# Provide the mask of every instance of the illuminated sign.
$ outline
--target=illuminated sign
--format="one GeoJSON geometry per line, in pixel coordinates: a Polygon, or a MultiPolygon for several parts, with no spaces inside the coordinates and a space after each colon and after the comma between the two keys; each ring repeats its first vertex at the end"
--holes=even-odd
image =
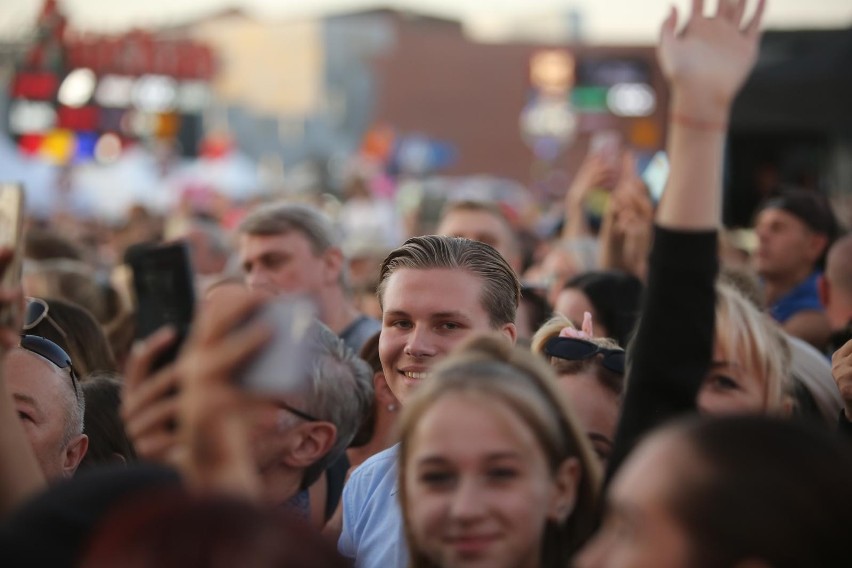
{"type": "Polygon", "coordinates": [[[533,86],[548,94],[559,95],[566,93],[573,85],[575,61],[572,55],[565,50],[549,50],[538,52],[532,56],[530,63],[530,80],[533,86]]]}
{"type": "Polygon", "coordinates": [[[652,115],[656,107],[656,96],[651,86],[643,83],[619,83],[611,87],[607,94],[607,106],[614,115],[625,117],[640,117],[652,115]]]}
{"type": "Polygon", "coordinates": [[[58,79],[53,73],[47,72],[34,71],[32,72],[20,72],[14,78],[11,91],[12,97],[26,98],[32,100],[41,100],[45,101],[52,100],[55,96],[58,84],[58,79]]]}
{"type": "Polygon", "coordinates": [[[59,103],[68,107],[77,108],[87,105],[95,91],[96,79],[94,72],[90,69],[84,68],[79,69],[75,69],[69,73],[60,85],[57,97],[59,103]]]}
{"type": "Polygon", "coordinates": [[[9,129],[13,134],[44,133],[53,128],[56,124],[57,116],[52,104],[40,101],[30,101],[23,99],[17,99],[10,102],[9,119],[9,129]]]}

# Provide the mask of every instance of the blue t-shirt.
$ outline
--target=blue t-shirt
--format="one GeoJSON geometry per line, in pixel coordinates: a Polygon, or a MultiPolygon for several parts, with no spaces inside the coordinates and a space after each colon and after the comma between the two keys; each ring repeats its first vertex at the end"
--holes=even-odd
{"type": "Polygon", "coordinates": [[[355,568],[404,568],[408,563],[408,552],[404,537],[402,516],[397,497],[397,466],[398,444],[371,457],[353,472],[343,490],[343,525],[338,547],[341,554],[355,560],[355,568]]]}
{"type": "Polygon", "coordinates": [[[819,299],[818,286],[819,272],[814,272],[810,276],[773,304],[769,310],[772,317],[778,322],[782,324],[798,312],[803,311],[823,311],[824,307],[819,299]]]}

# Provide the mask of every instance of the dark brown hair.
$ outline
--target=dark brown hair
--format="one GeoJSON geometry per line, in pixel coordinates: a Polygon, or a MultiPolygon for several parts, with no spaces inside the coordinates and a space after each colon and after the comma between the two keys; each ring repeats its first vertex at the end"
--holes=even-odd
{"type": "Polygon", "coordinates": [[[685,526],[692,542],[691,567],[712,568],[733,566],[746,560],[754,560],[774,568],[847,565],[849,538],[852,533],[852,516],[849,512],[852,496],[852,452],[832,433],[805,422],[762,416],[743,416],[711,419],[692,419],[670,427],[686,441],[698,458],[693,476],[681,486],[672,488],[671,506],[675,515],[685,526]]]}

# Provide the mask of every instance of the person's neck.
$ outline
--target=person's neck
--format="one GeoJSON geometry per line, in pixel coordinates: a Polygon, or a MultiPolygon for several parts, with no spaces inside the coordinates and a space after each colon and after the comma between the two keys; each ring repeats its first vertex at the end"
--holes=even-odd
{"type": "Polygon", "coordinates": [[[383,451],[393,445],[393,438],[392,433],[396,420],[396,413],[382,409],[377,412],[376,422],[373,435],[369,442],[363,446],[347,450],[347,456],[349,460],[351,468],[354,468],[362,463],[372,456],[383,451]]]}
{"type": "Polygon", "coordinates": [[[299,493],[304,472],[299,470],[283,467],[274,467],[261,472],[263,482],[262,497],[263,501],[273,506],[280,506],[299,493]]]}
{"type": "Polygon", "coordinates": [[[319,319],[332,330],[335,334],[339,335],[359,316],[359,312],[353,307],[346,297],[343,291],[339,286],[325,290],[320,296],[319,309],[319,319]]]}
{"type": "Polygon", "coordinates": [[[764,277],[764,293],[766,305],[771,306],[807,279],[814,272],[814,267],[803,267],[790,273],[771,277],[764,277]]]}

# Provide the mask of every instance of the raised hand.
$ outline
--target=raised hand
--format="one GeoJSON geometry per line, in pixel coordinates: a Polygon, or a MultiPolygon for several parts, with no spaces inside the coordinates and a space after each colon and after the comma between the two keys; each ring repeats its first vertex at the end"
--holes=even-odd
{"type": "Polygon", "coordinates": [[[263,404],[259,397],[248,395],[234,383],[234,374],[271,337],[271,330],[262,324],[242,325],[265,300],[247,292],[226,305],[209,305],[201,315],[177,362],[183,380],[180,410],[180,442],[186,448],[179,466],[191,488],[201,491],[227,492],[251,498],[257,497],[261,489],[253,453],[252,432],[258,426],[267,427],[281,417],[275,405],[263,404]]]}
{"type": "Polygon", "coordinates": [[[135,346],[128,360],[125,370],[125,378],[122,395],[122,406],[121,413],[127,433],[139,457],[148,461],[176,465],[179,451],[176,428],[179,401],[177,395],[180,377],[174,365],[169,365],[157,372],[152,373],[151,369],[156,358],[168,349],[175,339],[175,334],[172,329],[164,328],[135,346]]]}
{"type": "Polygon", "coordinates": [[[710,17],[704,15],[704,0],[692,0],[692,12],[682,32],[677,33],[678,13],[674,7],[662,26],[658,57],[663,72],[677,95],[678,91],[684,91],[692,97],[700,97],[718,110],[726,113],[730,103],[752,69],[757,57],[760,25],[765,6],[765,0],[758,0],[754,16],[746,23],[744,17],[747,0],[719,0],[718,9],[715,15],[710,17]]]}

